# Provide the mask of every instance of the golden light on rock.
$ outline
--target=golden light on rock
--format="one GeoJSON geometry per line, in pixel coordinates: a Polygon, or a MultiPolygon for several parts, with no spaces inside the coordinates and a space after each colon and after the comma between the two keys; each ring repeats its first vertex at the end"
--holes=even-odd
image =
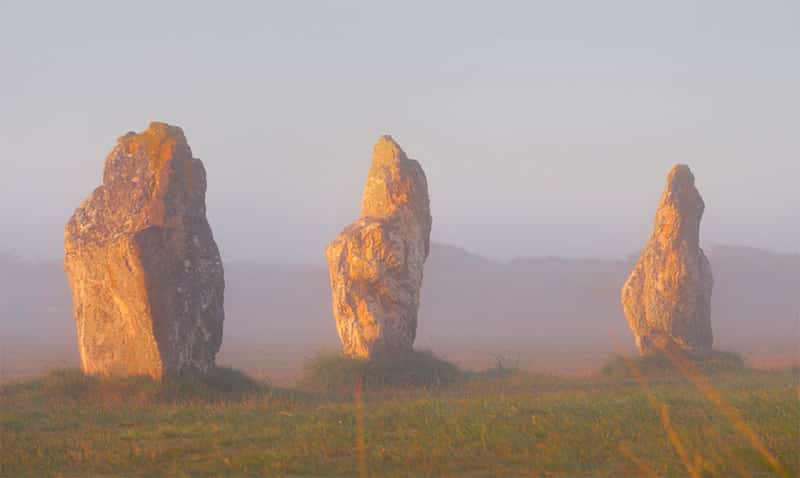
{"type": "Polygon", "coordinates": [[[107,376],[147,375],[157,379],[188,370],[204,372],[212,367],[222,339],[224,277],[221,259],[205,214],[206,173],[201,161],[193,157],[182,130],[163,123],[151,123],[146,132],[124,134],[106,159],[102,184],[77,209],[65,227],[65,268],[72,293],[74,317],[83,372],[107,376]]]}
{"type": "Polygon", "coordinates": [[[424,172],[418,162],[409,158],[390,136],[383,136],[377,142],[362,198],[361,217],[344,229],[338,237],[328,245],[325,252],[329,267],[332,296],[333,313],[345,355],[352,357],[368,359],[379,353],[411,350],[416,334],[417,316],[424,264],[430,249],[431,218],[427,183],[424,172]]]}
{"type": "Polygon", "coordinates": [[[709,262],[699,245],[699,228],[705,205],[695,186],[693,175],[687,165],[676,165],[668,175],[666,187],[660,199],[656,214],[654,228],[649,240],[621,291],[621,302],[627,320],[636,340],[637,349],[644,355],[662,349],[665,344],[674,344],[691,353],[703,355],[711,351],[713,340],[711,324],[711,298],[713,278],[709,262]]]}

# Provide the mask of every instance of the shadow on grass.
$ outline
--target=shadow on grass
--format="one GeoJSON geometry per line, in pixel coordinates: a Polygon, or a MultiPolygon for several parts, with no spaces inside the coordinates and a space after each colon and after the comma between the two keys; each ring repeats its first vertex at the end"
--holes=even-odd
{"type": "MultiPolygon", "coordinates": [[[[641,357],[632,358],[621,356],[616,356],[610,359],[602,368],[600,374],[605,377],[623,379],[634,379],[631,370],[631,362],[635,365],[644,377],[658,377],[681,376],[680,372],[669,357],[664,354],[660,353],[641,357]]],[[[746,370],[745,363],[741,356],[731,352],[715,351],[706,356],[686,356],[700,370],[707,375],[746,370]]]]}
{"type": "Polygon", "coordinates": [[[53,370],[41,378],[3,385],[0,389],[0,394],[3,398],[36,402],[56,401],[62,403],[66,401],[79,402],[119,403],[136,404],[167,404],[201,402],[240,402],[246,399],[290,394],[291,392],[272,387],[265,383],[254,380],[241,372],[231,368],[217,367],[205,375],[188,374],[163,380],[159,382],[148,377],[99,377],[87,375],[76,369],[61,369],[53,370]]]}

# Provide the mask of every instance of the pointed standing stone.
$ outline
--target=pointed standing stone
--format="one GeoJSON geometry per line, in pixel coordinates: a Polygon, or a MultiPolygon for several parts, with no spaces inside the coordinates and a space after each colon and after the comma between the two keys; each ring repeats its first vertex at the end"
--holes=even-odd
{"type": "Polygon", "coordinates": [[[667,343],[673,343],[690,353],[702,355],[711,352],[713,338],[711,324],[711,298],[713,279],[709,262],[699,245],[699,229],[704,207],[704,203],[694,184],[694,177],[687,165],[676,165],[669,174],[665,190],[662,195],[657,209],[654,229],[650,238],[621,292],[621,301],[626,318],[635,337],[638,350],[643,355],[657,351],[667,343]]]}
{"type": "Polygon", "coordinates": [[[205,206],[206,174],[201,161],[193,157],[182,129],[162,123],[151,123],[146,131],[139,134],[131,132],[120,138],[105,162],[103,182],[78,208],[65,227],[65,269],[71,289],[82,369],[89,374],[126,376],[147,375],[157,379],[185,371],[205,372],[212,368],[222,340],[224,279],[221,259],[207,219],[205,206]]]}
{"type": "Polygon", "coordinates": [[[426,177],[418,162],[409,158],[390,136],[382,136],[376,144],[362,200],[361,217],[345,229],[325,250],[329,267],[334,317],[345,355],[368,360],[376,354],[411,350],[416,333],[420,291],[423,275],[423,266],[429,252],[429,241],[432,223],[426,177]]]}

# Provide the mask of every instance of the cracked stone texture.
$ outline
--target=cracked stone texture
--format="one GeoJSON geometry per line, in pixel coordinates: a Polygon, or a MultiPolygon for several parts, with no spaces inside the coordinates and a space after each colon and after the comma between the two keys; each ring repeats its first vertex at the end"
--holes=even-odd
{"type": "Polygon", "coordinates": [[[670,172],[657,209],[654,228],[649,240],[621,291],[621,301],[625,316],[634,335],[639,353],[645,355],[661,350],[668,344],[673,344],[692,354],[703,355],[711,352],[713,340],[711,324],[711,299],[713,278],[709,262],[699,245],[699,228],[705,205],[695,185],[694,177],[687,165],[676,165],[670,172]]]}
{"type": "Polygon", "coordinates": [[[382,136],[375,146],[372,162],[362,198],[361,217],[343,230],[337,238],[328,245],[325,251],[330,273],[333,312],[344,353],[349,357],[369,359],[377,354],[399,352],[412,349],[415,337],[424,263],[429,253],[432,222],[426,177],[419,163],[409,158],[390,136],[382,136]]]}
{"type": "Polygon", "coordinates": [[[138,134],[130,132],[121,137],[105,161],[103,182],[77,209],[65,227],[65,269],[72,293],[73,309],[82,368],[88,374],[121,376],[146,375],[158,379],[187,371],[208,372],[222,343],[224,278],[221,258],[206,217],[206,173],[201,161],[193,157],[182,129],[162,123],[151,123],[146,131],[138,134]]]}

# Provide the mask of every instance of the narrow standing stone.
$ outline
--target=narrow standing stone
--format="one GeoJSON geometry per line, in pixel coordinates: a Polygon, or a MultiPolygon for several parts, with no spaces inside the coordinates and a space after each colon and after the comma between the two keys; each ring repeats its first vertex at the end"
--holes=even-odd
{"type": "Polygon", "coordinates": [[[328,245],[325,252],[329,266],[334,317],[345,354],[350,357],[368,359],[377,354],[411,350],[415,339],[424,263],[429,253],[429,242],[432,223],[426,177],[418,162],[409,158],[390,136],[383,136],[377,141],[363,196],[360,218],[344,229],[338,237],[328,245]]]}
{"type": "Polygon", "coordinates": [[[693,354],[704,355],[711,351],[713,340],[711,324],[711,299],[713,280],[710,264],[699,245],[699,228],[705,205],[694,183],[694,177],[687,165],[676,165],[669,174],[665,190],[662,195],[657,209],[654,229],[649,240],[621,292],[621,302],[627,320],[636,340],[636,344],[640,354],[645,355],[659,350],[667,343],[672,343],[693,354]]]}

